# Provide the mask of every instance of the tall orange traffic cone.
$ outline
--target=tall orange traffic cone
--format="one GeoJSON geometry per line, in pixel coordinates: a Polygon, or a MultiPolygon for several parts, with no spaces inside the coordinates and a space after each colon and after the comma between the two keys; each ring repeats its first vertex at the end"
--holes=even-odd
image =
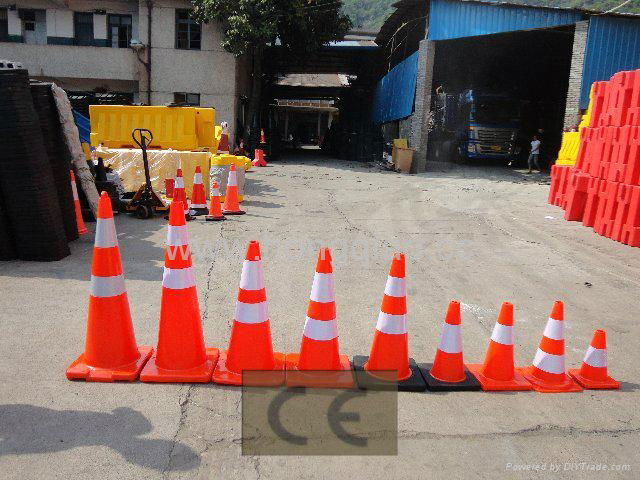
{"type": "Polygon", "coordinates": [[[83,235],[89,232],[86,227],[82,216],[80,203],[78,194],[77,189],[75,177],[73,170],[70,170],[71,187],[72,189],[77,227],[79,235],[83,235]]]}
{"type": "Polygon", "coordinates": [[[187,200],[184,181],[182,169],[178,167],[174,183],[174,189],[172,202],[181,202],[184,208],[184,214],[189,216],[189,205],[187,200]]]}
{"type": "Polygon", "coordinates": [[[509,302],[504,302],[493,330],[484,363],[480,364],[467,364],[468,368],[480,382],[483,390],[488,391],[511,391],[532,390],[532,385],[521,374],[515,371],[514,362],[513,317],[513,304],[509,302]]]}
{"type": "Polygon", "coordinates": [[[286,355],[286,386],[298,386],[348,388],[354,385],[350,362],[347,356],[339,354],[338,333],[336,316],[334,283],[331,254],[328,248],[321,248],[319,252],[301,345],[300,353],[290,353],[286,355]]]}
{"type": "Polygon", "coordinates": [[[427,388],[434,391],[445,391],[460,390],[465,391],[480,390],[480,385],[478,381],[465,366],[463,360],[460,303],[452,300],[449,305],[435,358],[433,364],[423,364],[419,366],[427,384],[427,388]]]}
{"type": "Polygon", "coordinates": [[[205,347],[192,263],[184,214],[184,208],[181,202],[174,200],[170,207],[165,264],[162,285],[162,293],[158,345],[155,353],[143,369],[139,379],[144,382],[195,382],[200,383],[209,382],[219,354],[218,349],[205,347]]]}
{"type": "Polygon", "coordinates": [[[228,350],[220,351],[220,357],[212,378],[215,383],[237,385],[280,385],[284,383],[284,354],[273,351],[262,264],[259,242],[251,241],[248,246],[243,266],[231,335],[228,350]],[[250,373],[248,377],[245,371],[264,371],[259,373],[250,373]]]}
{"type": "Polygon", "coordinates": [[[208,210],[206,203],[205,189],[204,188],[201,167],[198,165],[195,170],[192,190],[191,203],[191,207],[195,212],[196,215],[206,214],[208,210]]]}
{"type": "Polygon", "coordinates": [[[620,389],[620,383],[608,375],[608,368],[606,338],[606,334],[604,330],[598,328],[594,333],[591,343],[586,353],[580,369],[570,369],[567,373],[586,389],[620,389]]]}
{"type": "Polygon", "coordinates": [[[226,218],[223,214],[221,208],[220,199],[219,186],[218,182],[214,182],[211,191],[210,203],[209,208],[208,215],[204,216],[206,221],[217,221],[226,220],[226,218]]]}
{"type": "Polygon", "coordinates": [[[231,163],[230,167],[223,208],[223,213],[226,215],[241,215],[247,212],[240,210],[238,195],[237,176],[235,164],[231,163]]]}
{"type": "Polygon", "coordinates": [[[106,192],[102,192],[99,200],[91,276],[91,291],[89,301],[85,350],[66,370],[67,379],[83,379],[96,382],[129,381],[136,380],[143,366],[154,350],[148,346],[137,346],[128,302],[110,199],[106,192]]]}
{"type": "Polygon", "coordinates": [[[353,356],[353,363],[359,388],[365,389],[388,388],[390,382],[397,385],[399,391],[426,391],[426,384],[415,362],[408,354],[408,342],[405,271],[405,255],[397,252],[393,257],[376,326],[374,337],[369,357],[363,356],[353,356]]]}
{"type": "Polygon", "coordinates": [[[566,372],[565,367],[564,321],[563,305],[562,301],[555,301],[552,310],[544,331],[543,337],[533,361],[532,366],[518,369],[532,384],[535,391],[547,393],[572,392],[583,390],[566,372]]]}

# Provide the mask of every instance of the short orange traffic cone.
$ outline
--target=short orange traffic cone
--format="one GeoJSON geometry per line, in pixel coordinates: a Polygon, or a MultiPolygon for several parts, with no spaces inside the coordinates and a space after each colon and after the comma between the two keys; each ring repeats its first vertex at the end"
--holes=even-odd
{"type": "Polygon", "coordinates": [[[261,128],[260,140],[260,144],[266,144],[266,140],[265,133],[263,128],[261,128]]]}
{"type": "Polygon", "coordinates": [[[110,199],[106,192],[102,192],[99,199],[96,230],[91,275],[91,291],[89,301],[85,350],[71,365],[66,371],[67,379],[83,379],[96,382],[129,381],[136,380],[143,366],[154,350],[148,346],[137,346],[128,302],[110,199]]]}
{"type": "Polygon", "coordinates": [[[264,158],[264,151],[261,149],[255,149],[254,158],[254,159],[252,163],[253,166],[262,167],[266,167],[267,163],[264,158]]]}
{"type": "Polygon", "coordinates": [[[300,353],[290,353],[286,355],[286,384],[291,387],[298,386],[346,388],[352,387],[354,383],[348,356],[339,354],[338,333],[336,317],[334,283],[331,254],[328,248],[321,248],[319,252],[301,345],[300,353]]]}
{"type": "Polygon", "coordinates": [[[215,383],[237,385],[255,385],[272,386],[284,384],[284,354],[273,351],[261,255],[259,243],[252,240],[248,246],[240,280],[240,285],[228,351],[220,351],[220,357],[212,378],[215,383]],[[247,376],[246,371],[252,372],[247,376]]]}
{"type": "Polygon", "coordinates": [[[211,194],[208,215],[204,216],[206,221],[217,221],[226,220],[226,218],[223,214],[221,209],[219,187],[218,181],[214,183],[211,189],[211,194]]]}
{"type": "Polygon", "coordinates": [[[241,215],[247,213],[241,210],[239,205],[237,179],[236,166],[232,163],[230,167],[223,208],[223,213],[226,215],[241,215]]]}
{"type": "Polygon", "coordinates": [[[170,207],[162,291],[158,345],[155,353],[143,369],[139,379],[144,382],[189,382],[200,383],[209,382],[219,354],[218,349],[205,347],[192,263],[184,214],[184,208],[181,202],[174,200],[170,207]]]}
{"type": "Polygon", "coordinates": [[[230,154],[229,141],[228,123],[223,121],[221,124],[221,135],[219,143],[217,149],[217,154],[230,154]]]}
{"type": "Polygon", "coordinates": [[[509,302],[504,302],[493,330],[484,363],[480,364],[467,364],[468,368],[480,382],[483,390],[488,391],[511,391],[532,390],[532,385],[521,374],[515,371],[514,362],[513,317],[513,304],[509,302]]]}
{"type": "Polygon", "coordinates": [[[189,205],[187,200],[184,181],[182,169],[178,167],[174,183],[174,189],[172,202],[181,202],[184,208],[184,214],[189,216],[189,205]]]}
{"type": "Polygon", "coordinates": [[[80,203],[76,183],[75,176],[73,170],[70,170],[71,187],[72,189],[77,227],[79,235],[83,235],[89,232],[86,227],[82,216],[80,203]]]}
{"type": "Polygon", "coordinates": [[[606,334],[604,330],[600,329],[594,332],[593,338],[587,351],[580,369],[570,369],[567,373],[586,389],[620,389],[620,383],[608,375],[608,368],[606,338],[606,334]]]}
{"type": "Polygon", "coordinates": [[[196,215],[206,214],[208,210],[207,209],[205,191],[203,183],[203,180],[201,168],[198,164],[195,169],[194,178],[192,192],[191,203],[191,207],[195,212],[196,215]]]}
{"type": "Polygon", "coordinates": [[[465,366],[463,360],[460,303],[452,300],[449,305],[435,358],[433,364],[423,364],[419,366],[427,384],[427,388],[434,391],[445,391],[460,390],[465,391],[480,390],[480,385],[478,381],[465,366]]]}
{"type": "Polygon", "coordinates": [[[377,322],[369,358],[365,356],[353,356],[353,362],[359,388],[365,389],[388,388],[390,383],[396,384],[399,391],[426,391],[426,384],[415,362],[408,354],[408,342],[405,271],[405,255],[397,252],[393,257],[384,292],[383,300],[377,322]]]}
{"type": "Polygon", "coordinates": [[[544,331],[543,337],[533,361],[532,366],[519,369],[526,379],[532,383],[534,390],[545,393],[572,392],[583,390],[566,372],[565,367],[564,321],[563,305],[562,301],[555,301],[552,310],[544,331]]]}

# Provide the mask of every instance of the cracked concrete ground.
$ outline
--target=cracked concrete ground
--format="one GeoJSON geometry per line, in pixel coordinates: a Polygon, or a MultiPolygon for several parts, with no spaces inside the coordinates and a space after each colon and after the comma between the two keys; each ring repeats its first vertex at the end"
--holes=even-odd
{"type": "MultiPolygon", "coordinates": [[[[639,355],[638,289],[640,285],[640,251],[605,239],[577,223],[563,221],[561,210],[546,204],[547,186],[538,178],[490,167],[468,167],[407,177],[356,163],[297,157],[248,174],[247,215],[219,223],[190,222],[189,229],[207,345],[224,347],[228,340],[244,249],[248,240],[257,239],[262,245],[274,347],[283,352],[298,350],[318,246],[329,246],[333,252],[341,351],[349,355],[368,353],[392,252],[401,251],[407,255],[410,355],[420,361],[432,361],[448,300],[459,299],[463,305],[465,360],[481,362],[501,301],[513,301],[516,309],[516,361],[521,366],[531,362],[554,299],[565,300],[568,366],[578,366],[595,328],[608,330],[610,372],[623,383],[621,391],[547,395],[532,393],[400,393],[398,401],[398,456],[329,457],[241,456],[241,398],[238,388],[202,385],[94,384],[66,381],[63,371],[83,348],[93,234],[73,243],[71,257],[55,263],[6,262],[0,265],[0,352],[0,476],[5,479],[340,478],[537,478],[638,478],[640,470],[639,355]],[[629,465],[630,471],[596,472],[579,470],[588,465],[629,465]],[[527,465],[547,471],[512,471],[527,465]],[[548,472],[552,464],[562,467],[559,473],[548,472]]],[[[116,220],[138,343],[154,345],[156,341],[165,232],[162,219],[143,221],[120,215],[116,220]]]]}

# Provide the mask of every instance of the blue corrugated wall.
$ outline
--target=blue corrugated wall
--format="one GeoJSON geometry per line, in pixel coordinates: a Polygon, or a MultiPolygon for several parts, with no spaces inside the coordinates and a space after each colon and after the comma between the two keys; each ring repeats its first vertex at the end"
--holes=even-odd
{"type": "Polygon", "coordinates": [[[575,11],[558,9],[517,7],[445,0],[430,0],[429,33],[429,40],[443,40],[482,35],[521,30],[526,30],[572,24],[584,18],[583,14],[575,11]]]}
{"type": "Polygon", "coordinates": [[[593,82],[607,80],[615,73],[622,70],[640,69],[640,20],[616,17],[593,16],[590,20],[587,39],[587,43],[581,88],[580,107],[586,109],[588,106],[590,89],[593,82]]]}
{"type": "Polygon", "coordinates": [[[372,119],[374,123],[379,124],[384,123],[406,117],[412,114],[414,101],[417,77],[418,57],[418,52],[415,52],[393,68],[377,83],[374,99],[373,112],[372,119]]]}

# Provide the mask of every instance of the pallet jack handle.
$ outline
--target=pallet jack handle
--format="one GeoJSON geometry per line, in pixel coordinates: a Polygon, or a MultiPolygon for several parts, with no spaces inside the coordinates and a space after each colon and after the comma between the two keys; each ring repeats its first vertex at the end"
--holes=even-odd
{"type": "Polygon", "coordinates": [[[142,151],[145,174],[146,185],[148,189],[151,184],[150,173],[148,161],[147,156],[147,149],[151,144],[153,140],[153,135],[151,131],[147,129],[137,128],[132,131],[132,138],[135,143],[140,147],[142,151]]]}

